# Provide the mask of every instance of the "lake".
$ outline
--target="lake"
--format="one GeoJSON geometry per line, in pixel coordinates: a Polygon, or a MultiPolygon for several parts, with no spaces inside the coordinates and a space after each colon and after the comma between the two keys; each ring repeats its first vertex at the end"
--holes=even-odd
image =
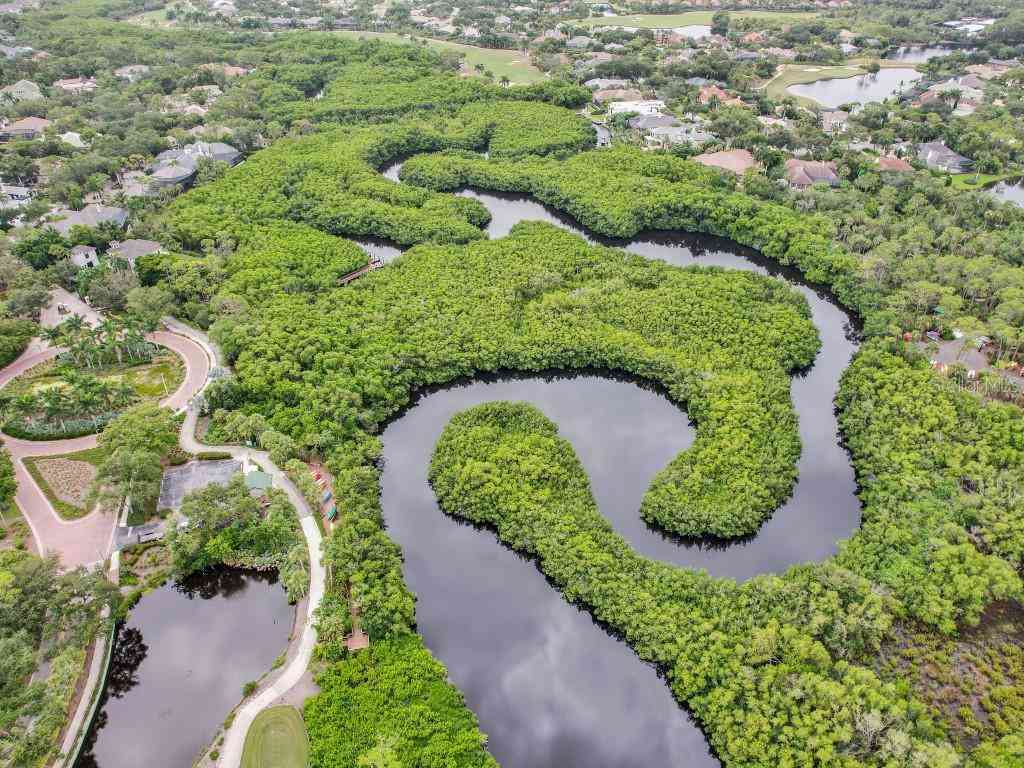
{"type": "Polygon", "coordinates": [[[1024,180],[1018,180],[1014,182],[1000,182],[987,190],[990,195],[1005,202],[1011,202],[1018,206],[1024,207],[1024,180]]]}
{"type": "Polygon", "coordinates": [[[76,768],[181,768],[189,766],[207,746],[232,708],[241,701],[243,684],[264,674],[287,646],[296,610],[288,604],[284,589],[276,583],[276,575],[222,568],[166,584],[143,597],[117,631],[110,669],[100,703],[76,768]]]}
{"type": "Polygon", "coordinates": [[[811,99],[824,106],[835,109],[844,104],[851,103],[863,104],[882,101],[899,93],[901,87],[905,89],[922,76],[912,68],[897,67],[882,69],[876,74],[866,74],[848,78],[838,78],[792,85],[785,90],[790,94],[811,99]]]}
{"type": "Polygon", "coordinates": [[[966,55],[973,52],[975,48],[966,48],[951,46],[904,46],[888,54],[885,58],[889,60],[896,60],[909,64],[924,63],[933,58],[950,55],[955,52],[960,52],[966,55]]]}

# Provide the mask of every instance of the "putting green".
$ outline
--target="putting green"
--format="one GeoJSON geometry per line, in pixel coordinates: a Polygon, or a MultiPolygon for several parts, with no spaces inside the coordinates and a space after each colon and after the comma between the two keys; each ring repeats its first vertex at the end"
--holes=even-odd
{"type": "Polygon", "coordinates": [[[306,728],[298,710],[290,706],[276,706],[260,712],[252,723],[246,736],[241,764],[241,768],[308,768],[309,748],[306,728]]]}

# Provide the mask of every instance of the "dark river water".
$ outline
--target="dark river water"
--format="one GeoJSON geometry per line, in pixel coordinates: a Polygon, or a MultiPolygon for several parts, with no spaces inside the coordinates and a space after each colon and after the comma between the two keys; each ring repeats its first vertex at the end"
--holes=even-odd
{"type": "Polygon", "coordinates": [[[76,768],[188,768],[207,745],[230,710],[242,699],[242,685],[263,675],[286,648],[294,618],[294,607],[288,604],[284,589],[276,584],[276,576],[224,568],[212,570],[177,583],[171,582],[143,597],[118,631],[106,687],[76,768]]]}
{"type": "Polygon", "coordinates": [[[490,737],[489,749],[505,768],[539,768],[647,766],[713,766],[718,764],[697,726],[677,704],[655,670],[639,661],[630,649],[561,597],[533,564],[500,545],[492,532],[467,525],[441,513],[427,479],[429,460],[441,431],[455,413],[477,404],[500,399],[532,402],[551,418],[574,447],[588,473],[599,509],[636,550],[648,556],[740,580],[829,556],[860,522],[849,458],[839,442],[833,402],[840,375],[856,348],[851,319],[826,294],[729,240],[675,233],[646,233],[625,244],[589,236],[567,218],[526,197],[466,191],[461,193],[481,200],[493,214],[488,236],[501,237],[520,220],[545,220],[587,237],[677,265],[716,265],[774,275],[796,287],[808,300],[824,346],[810,371],[792,381],[803,446],[796,491],[752,539],[727,545],[675,541],[648,527],[638,515],[640,501],[655,473],[693,442],[694,432],[686,415],[655,386],[602,372],[564,372],[541,376],[486,377],[425,392],[384,430],[383,510],[389,533],[404,549],[406,582],[418,596],[417,618],[426,644],[446,666],[490,737]]]}
{"type": "Polygon", "coordinates": [[[864,104],[874,102],[879,102],[909,88],[912,83],[921,77],[920,73],[911,68],[897,68],[882,69],[876,74],[866,74],[848,78],[838,78],[792,85],[787,88],[787,92],[794,95],[809,98],[829,108],[836,108],[843,104],[852,103],[864,104]]]}

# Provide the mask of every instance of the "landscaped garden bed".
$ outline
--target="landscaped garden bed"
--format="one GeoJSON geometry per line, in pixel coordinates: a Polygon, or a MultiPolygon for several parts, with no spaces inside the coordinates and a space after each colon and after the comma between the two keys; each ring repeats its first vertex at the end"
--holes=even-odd
{"type": "Polygon", "coordinates": [[[107,452],[100,447],[74,453],[57,456],[29,457],[24,460],[26,468],[58,514],[65,519],[76,519],[82,517],[91,511],[90,500],[90,487],[98,472],[99,467],[107,457],[107,452]]]}

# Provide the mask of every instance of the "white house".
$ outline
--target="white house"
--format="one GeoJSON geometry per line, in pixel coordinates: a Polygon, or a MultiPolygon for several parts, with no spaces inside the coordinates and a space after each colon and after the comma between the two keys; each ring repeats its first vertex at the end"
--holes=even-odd
{"type": "Polygon", "coordinates": [[[638,101],[626,101],[612,102],[608,104],[608,109],[611,115],[625,113],[636,113],[642,115],[651,115],[660,114],[666,107],[665,103],[661,100],[642,100],[638,101]]]}

